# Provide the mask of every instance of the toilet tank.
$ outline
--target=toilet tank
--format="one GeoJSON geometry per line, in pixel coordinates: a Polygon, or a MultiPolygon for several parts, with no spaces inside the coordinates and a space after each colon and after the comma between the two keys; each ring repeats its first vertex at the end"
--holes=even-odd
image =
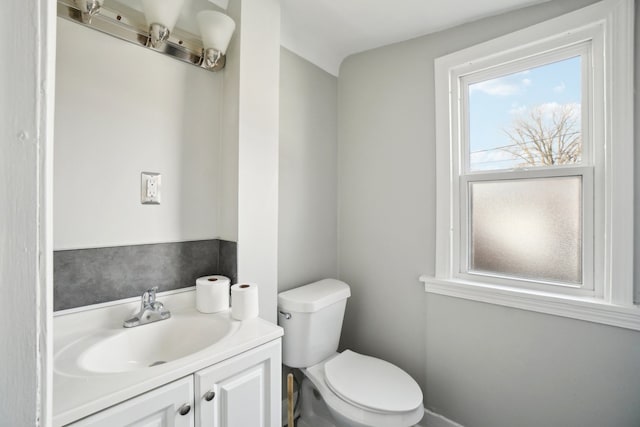
{"type": "Polygon", "coordinates": [[[283,346],[283,364],[295,368],[310,367],[329,357],[337,351],[339,342],[347,299],[350,295],[350,288],[346,283],[333,279],[326,279],[283,292],[278,295],[278,323],[284,329],[283,346]]]}

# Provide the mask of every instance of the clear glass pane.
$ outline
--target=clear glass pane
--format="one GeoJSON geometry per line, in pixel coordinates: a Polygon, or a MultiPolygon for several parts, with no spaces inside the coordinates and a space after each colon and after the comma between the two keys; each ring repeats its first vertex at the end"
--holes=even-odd
{"type": "Polygon", "coordinates": [[[582,284],[582,178],[578,176],[512,180],[470,183],[471,222],[470,243],[470,270],[520,278],[574,284],[582,284]]]}
{"type": "Polygon", "coordinates": [[[581,117],[581,56],[575,57],[468,85],[469,156],[468,163],[471,171],[579,164],[582,152],[581,117]]]}

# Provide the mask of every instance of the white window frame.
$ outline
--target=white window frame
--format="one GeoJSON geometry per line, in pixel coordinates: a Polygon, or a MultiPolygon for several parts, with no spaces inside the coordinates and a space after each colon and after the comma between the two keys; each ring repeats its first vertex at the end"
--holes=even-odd
{"type": "MultiPolygon", "coordinates": [[[[633,0],[605,0],[596,4],[479,45],[435,59],[436,116],[437,214],[435,275],[420,276],[427,292],[497,304],[640,330],[640,307],[633,305],[633,182],[634,178],[633,149],[633,0]],[[466,76],[482,77],[483,70],[487,70],[486,80],[490,79],[498,64],[503,75],[512,67],[514,71],[551,62],[555,55],[569,57],[583,48],[588,43],[592,48],[582,52],[583,80],[583,127],[584,141],[594,141],[593,146],[583,146],[583,164],[551,168],[533,168],[527,173],[531,177],[578,175],[583,176],[583,254],[583,272],[585,287],[577,289],[485,275],[468,274],[461,262],[468,250],[463,204],[467,202],[467,191],[462,187],[475,172],[468,171],[465,138],[467,120],[460,124],[460,115],[466,101],[466,90],[461,91],[466,76]]],[[[521,177],[519,172],[502,170],[477,172],[484,177],[521,177]]]]}
{"type": "Polygon", "coordinates": [[[596,248],[601,248],[604,243],[601,238],[594,242],[595,215],[602,222],[602,209],[594,210],[594,199],[603,200],[602,190],[594,188],[594,171],[597,167],[592,160],[604,158],[604,109],[601,103],[592,103],[591,99],[602,99],[602,93],[598,93],[593,82],[604,81],[603,63],[591,68],[592,56],[604,56],[602,27],[598,25],[580,29],[545,42],[495,55],[484,60],[465,63],[450,70],[451,92],[450,98],[451,116],[451,144],[452,150],[451,175],[453,179],[452,195],[454,224],[461,224],[452,228],[452,240],[453,254],[460,254],[452,257],[452,276],[457,279],[578,296],[603,297],[603,280],[593,280],[603,272],[594,263],[596,248]],[[568,284],[532,280],[489,273],[472,272],[468,264],[470,249],[470,233],[469,184],[473,182],[561,177],[578,176],[582,179],[582,285],[577,286],[568,284]],[[581,163],[574,165],[471,171],[470,165],[468,89],[468,85],[577,56],[581,57],[582,133],[583,153],[581,163]]]}

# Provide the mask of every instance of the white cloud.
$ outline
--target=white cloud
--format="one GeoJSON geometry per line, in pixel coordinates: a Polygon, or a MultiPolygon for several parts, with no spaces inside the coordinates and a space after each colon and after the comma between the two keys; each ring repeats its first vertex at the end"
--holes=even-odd
{"type": "Polygon", "coordinates": [[[561,83],[553,88],[553,91],[556,93],[561,93],[565,91],[566,87],[565,83],[563,82],[561,82],[561,83]]]}
{"type": "Polygon", "coordinates": [[[496,96],[508,96],[513,95],[519,92],[519,86],[514,84],[505,82],[500,79],[494,79],[477,83],[470,86],[470,92],[479,91],[483,92],[489,95],[496,96]]]}
{"type": "Polygon", "coordinates": [[[510,115],[522,115],[528,111],[528,107],[527,106],[523,104],[513,103],[509,112],[510,115]]]}
{"type": "Polygon", "coordinates": [[[542,118],[548,120],[552,118],[554,113],[566,108],[571,111],[573,118],[579,119],[581,115],[581,103],[572,103],[562,104],[555,102],[549,102],[547,103],[540,104],[530,107],[523,104],[513,103],[509,113],[511,116],[523,117],[527,115],[534,109],[540,111],[542,114],[542,118]]]}
{"type": "Polygon", "coordinates": [[[535,108],[539,109],[543,113],[544,117],[549,118],[553,115],[553,113],[559,110],[566,108],[570,110],[575,118],[579,118],[581,114],[581,104],[577,103],[560,104],[556,102],[551,102],[547,103],[544,103],[536,106],[535,108]]]}
{"type": "Polygon", "coordinates": [[[562,105],[556,102],[550,102],[546,103],[540,104],[534,107],[539,110],[545,115],[549,115],[555,111],[559,110],[562,106],[562,105]]]}
{"type": "MultiPolygon", "coordinates": [[[[521,93],[524,89],[532,84],[532,80],[528,78],[524,78],[518,82],[512,82],[511,76],[503,78],[498,78],[484,81],[470,85],[469,89],[471,93],[479,91],[492,96],[499,96],[504,97],[514,95],[521,93]]],[[[523,72],[518,74],[524,74],[523,72]]]]}

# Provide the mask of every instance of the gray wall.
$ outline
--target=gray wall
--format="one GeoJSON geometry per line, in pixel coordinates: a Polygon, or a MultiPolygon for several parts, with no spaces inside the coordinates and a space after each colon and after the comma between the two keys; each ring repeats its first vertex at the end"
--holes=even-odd
{"type": "Polygon", "coordinates": [[[353,297],[349,300],[341,345],[390,360],[407,370],[422,386],[427,407],[468,427],[567,427],[640,426],[640,332],[448,297],[425,294],[417,276],[434,272],[435,230],[435,196],[434,59],[455,51],[553,17],[593,2],[589,0],[556,1],[467,24],[428,36],[352,56],[343,63],[339,79],[338,178],[339,276],[352,286],[353,297]]]}
{"type": "MultiPolygon", "coordinates": [[[[278,292],[286,290],[324,278],[337,276],[337,78],[288,50],[281,47],[280,58],[280,130],[279,163],[278,284],[278,292]]],[[[282,379],[282,398],[286,397],[286,375],[291,371],[283,366],[282,379]]]]}
{"type": "MultiPolygon", "coordinates": [[[[636,220],[634,226],[635,245],[634,250],[634,255],[635,261],[634,263],[635,303],[640,305],[640,221],[638,221],[640,210],[640,171],[638,165],[640,165],[640,148],[636,142],[634,155],[635,159],[635,183],[634,181],[635,202],[634,207],[636,220]]],[[[636,0],[635,5],[636,9],[635,14],[635,76],[634,80],[635,90],[634,103],[635,123],[640,123],[640,94],[638,90],[640,87],[640,27],[640,6],[636,0]]],[[[636,125],[634,130],[635,142],[640,138],[640,126],[636,125]]]]}
{"type": "Polygon", "coordinates": [[[278,290],[282,291],[324,278],[337,276],[337,227],[336,223],[337,205],[337,157],[337,78],[289,51],[281,47],[280,99],[279,195],[278,276],[278,290]]]}

